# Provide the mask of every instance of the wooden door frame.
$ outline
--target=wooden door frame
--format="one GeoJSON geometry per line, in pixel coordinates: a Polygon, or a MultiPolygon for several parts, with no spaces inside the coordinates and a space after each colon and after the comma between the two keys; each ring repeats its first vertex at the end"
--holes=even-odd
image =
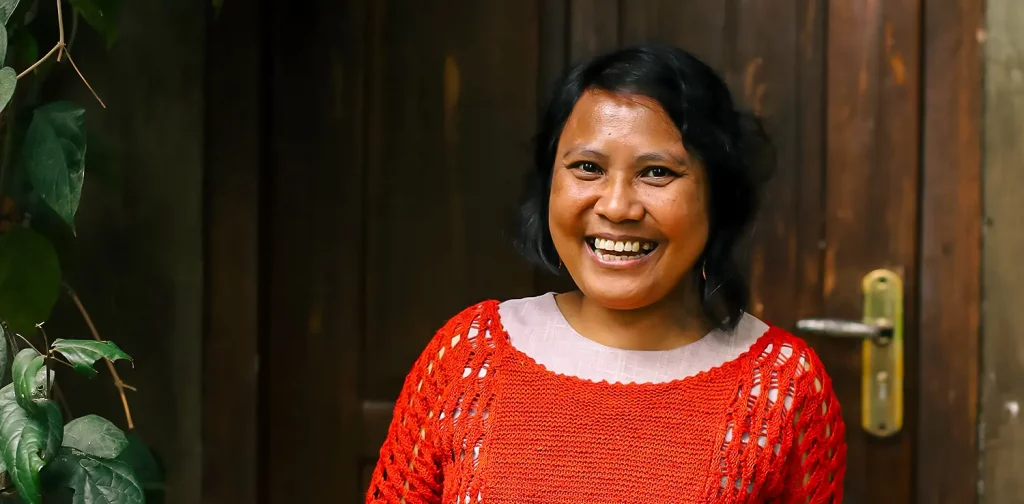
{"type": "Polygon", "coordinates": [[[984,27],[984,0],[923,0],[922,91],[922,167],[920,209],[918,353],[919,371],[918,437],[916,441],[916,490],[918,502],[976,502],[978,490],[978,461],[977,434],[979,364],[982,200],[981,195],[982,76],[983,62],[979,37],[984,27]]]}

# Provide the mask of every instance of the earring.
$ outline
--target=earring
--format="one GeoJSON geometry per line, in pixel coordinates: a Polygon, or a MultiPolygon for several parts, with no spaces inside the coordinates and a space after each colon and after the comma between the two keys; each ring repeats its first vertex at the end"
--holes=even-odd
{"type": "Polygon", "coordinates": [[[702,277],[705,282],[707,281],[706,270],[706,259],[705,259],[702,264],[702,277]]]}

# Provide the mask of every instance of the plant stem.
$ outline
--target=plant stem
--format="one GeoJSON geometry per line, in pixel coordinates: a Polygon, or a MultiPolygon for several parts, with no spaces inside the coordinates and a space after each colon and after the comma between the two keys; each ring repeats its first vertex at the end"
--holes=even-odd
{"type": "Polygon", "coordinates": [[[52,371],[51,366],[51,361],[55,361],[66,365],[74,369],[74,366],[69,362],[63,361],[53,353],[49,351],[49,345],[48,337],[41,323],[38,327],[42,335],[44,342],[44,346],[48,351],[44,356],[44,361],[46,365],[47,392],[50,399],[56,398],[65,412],[67,419],[73,418],[69,405],[55,378],[51,387],[50,376],[52,371]]]}
{"type": "MultiPolygon", "coordinates": [[[[12,369],[11,375],[13,380],[13,358],[19,351],[18,345],[13,333],[4,321],[3,326],[3,331],[6,341],[4,344],[8,344],[10,348],[9,365],[12,369]]],[[[6,369],[0,371],[0,373],[6,373],[6,369]]]]}
{"type": "Polygon", "coordinates": [[[69,60],[80,78],[103,108],[107,108],[105,104],[84,76],[72,59],[66,42],[62,10],[62,0],[57,0],[57,11],[59,35],[59,39],[55,46],[41,58],[25,70],[18,74],[16,78],[21,79],[29,74],[56,53],[57,55],[57,63],[61,62],[63,55],[67,54],[69,60]]]}
{"type": "Polygon", "coordinates": [[[64,27],[62,9],[62,0],[56,0],[57,6],[57,13],[59,33],[59,40],[58,45],[61,49],[57,57],[57,61],[60,62],[65,46],[65,42],[64,27]]]}
{"type": "MultiPolygon", "coordinates": [[[[45,358],[51,359],[56,362],[60,363],[74,369],[74,365],[67,361],[60,358],[55,355],[44,353],[39,351],[39,349],[35,347],[33,343],[24,336],[15,332],[16,336],[21,339],[25,342],[34,350],[45,358]]],[[[18,349],[15,344],[15,349],[16,353],[18,349]]]]}
{"type": "Polygon", "coordinates": [[[59,50],[62,46],[62,44],[58,42],[49,52],[25,70],[18,74],[17,78],[22,79],[30,73],[37,68],[59,50]]]}
{"type": "Polygon", "coordinates": [[[102,107],[106,109],[106,105],[89,83],[77,66],[72,58],[69,50],[66,51],[67,58],[70,63],[80,78],[102,107]]]}
{"type": "MultiPolygon", "coordinates": [[[[134,430],[134,425],[125,392],[125,389],[136,391],[137,389],[127,384],[122,381],[113,364],[109,359],[104,359],[113,378],[115,387],[117,388],[123,405],[129,430],[134,430]]],[[[82,315],[92,334],[95,340],[99,341],[103,341],[100,336],[88,313],[74,289],[65,283],[64,286],[69,295],[82,315]]]]}
{"type": "Polygon", "coordinates": [[[15,335],[27,344],[38,353],[41,355],[45,355],[41,352],[35,346],[32,342],[22,335],[18,333],[15,333],[15,335]]]}
{"type": "Polygon", "coordinates": [[[50,376],[52,369],[52,365],[50,361],[52,357],[50,354],[49,349],[50,348],[48,338],[42,323],[36,325],[42,336],[44,343],[44,348],[48,352],[44,354],[44,362],[46,369],[45,376],[46,374],[46,394],[47,398],[50,398],[52,393],[50,380],[50,376]]]}

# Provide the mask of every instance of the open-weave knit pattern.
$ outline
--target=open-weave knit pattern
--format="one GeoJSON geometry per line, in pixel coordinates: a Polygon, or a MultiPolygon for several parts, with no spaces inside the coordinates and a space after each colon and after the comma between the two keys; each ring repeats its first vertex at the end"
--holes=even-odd
{"type": "Polygon", "coordinates": [[[489,301],[464,310],[439,330],[410,372],[396,405],[395,414],[368,492],[367,503],[571,503],[841,502],[846,455],[843,421],[829,379],[815,353],[802,341],[773,326],[741,357],[690,378],[662,383],[597,383],[549,371],[512,346],[498,318],[497,302],[489,301]]]}

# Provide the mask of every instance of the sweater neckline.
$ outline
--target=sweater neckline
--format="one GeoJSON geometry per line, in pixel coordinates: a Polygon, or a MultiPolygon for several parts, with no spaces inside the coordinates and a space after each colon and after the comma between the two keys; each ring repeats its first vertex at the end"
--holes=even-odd
{"type": "Polygon", "coordinates": [[[717,381],[721,378],[735,375],[764,354],[767,347],[775,338],[778,328],[770,324],[767,331],[756,339],[752,345],[733,359],[700,371],[691,376],[660,382],[610,382],[605,379],[598,381],[553,371],[537,361],[511,344],[510,337],[503,324],[499,313],[497,300],[491,300],[483,306],[486,311],[484,319],[490,321],[487,328],[493,340],[495,356],[500,363],[506,358],[519,363],[520,367],[536,376],[553,379],[565,385],[607,388],[612,390],[631,391],[652,391],[680,389],[690,385],[717,381]]]}

